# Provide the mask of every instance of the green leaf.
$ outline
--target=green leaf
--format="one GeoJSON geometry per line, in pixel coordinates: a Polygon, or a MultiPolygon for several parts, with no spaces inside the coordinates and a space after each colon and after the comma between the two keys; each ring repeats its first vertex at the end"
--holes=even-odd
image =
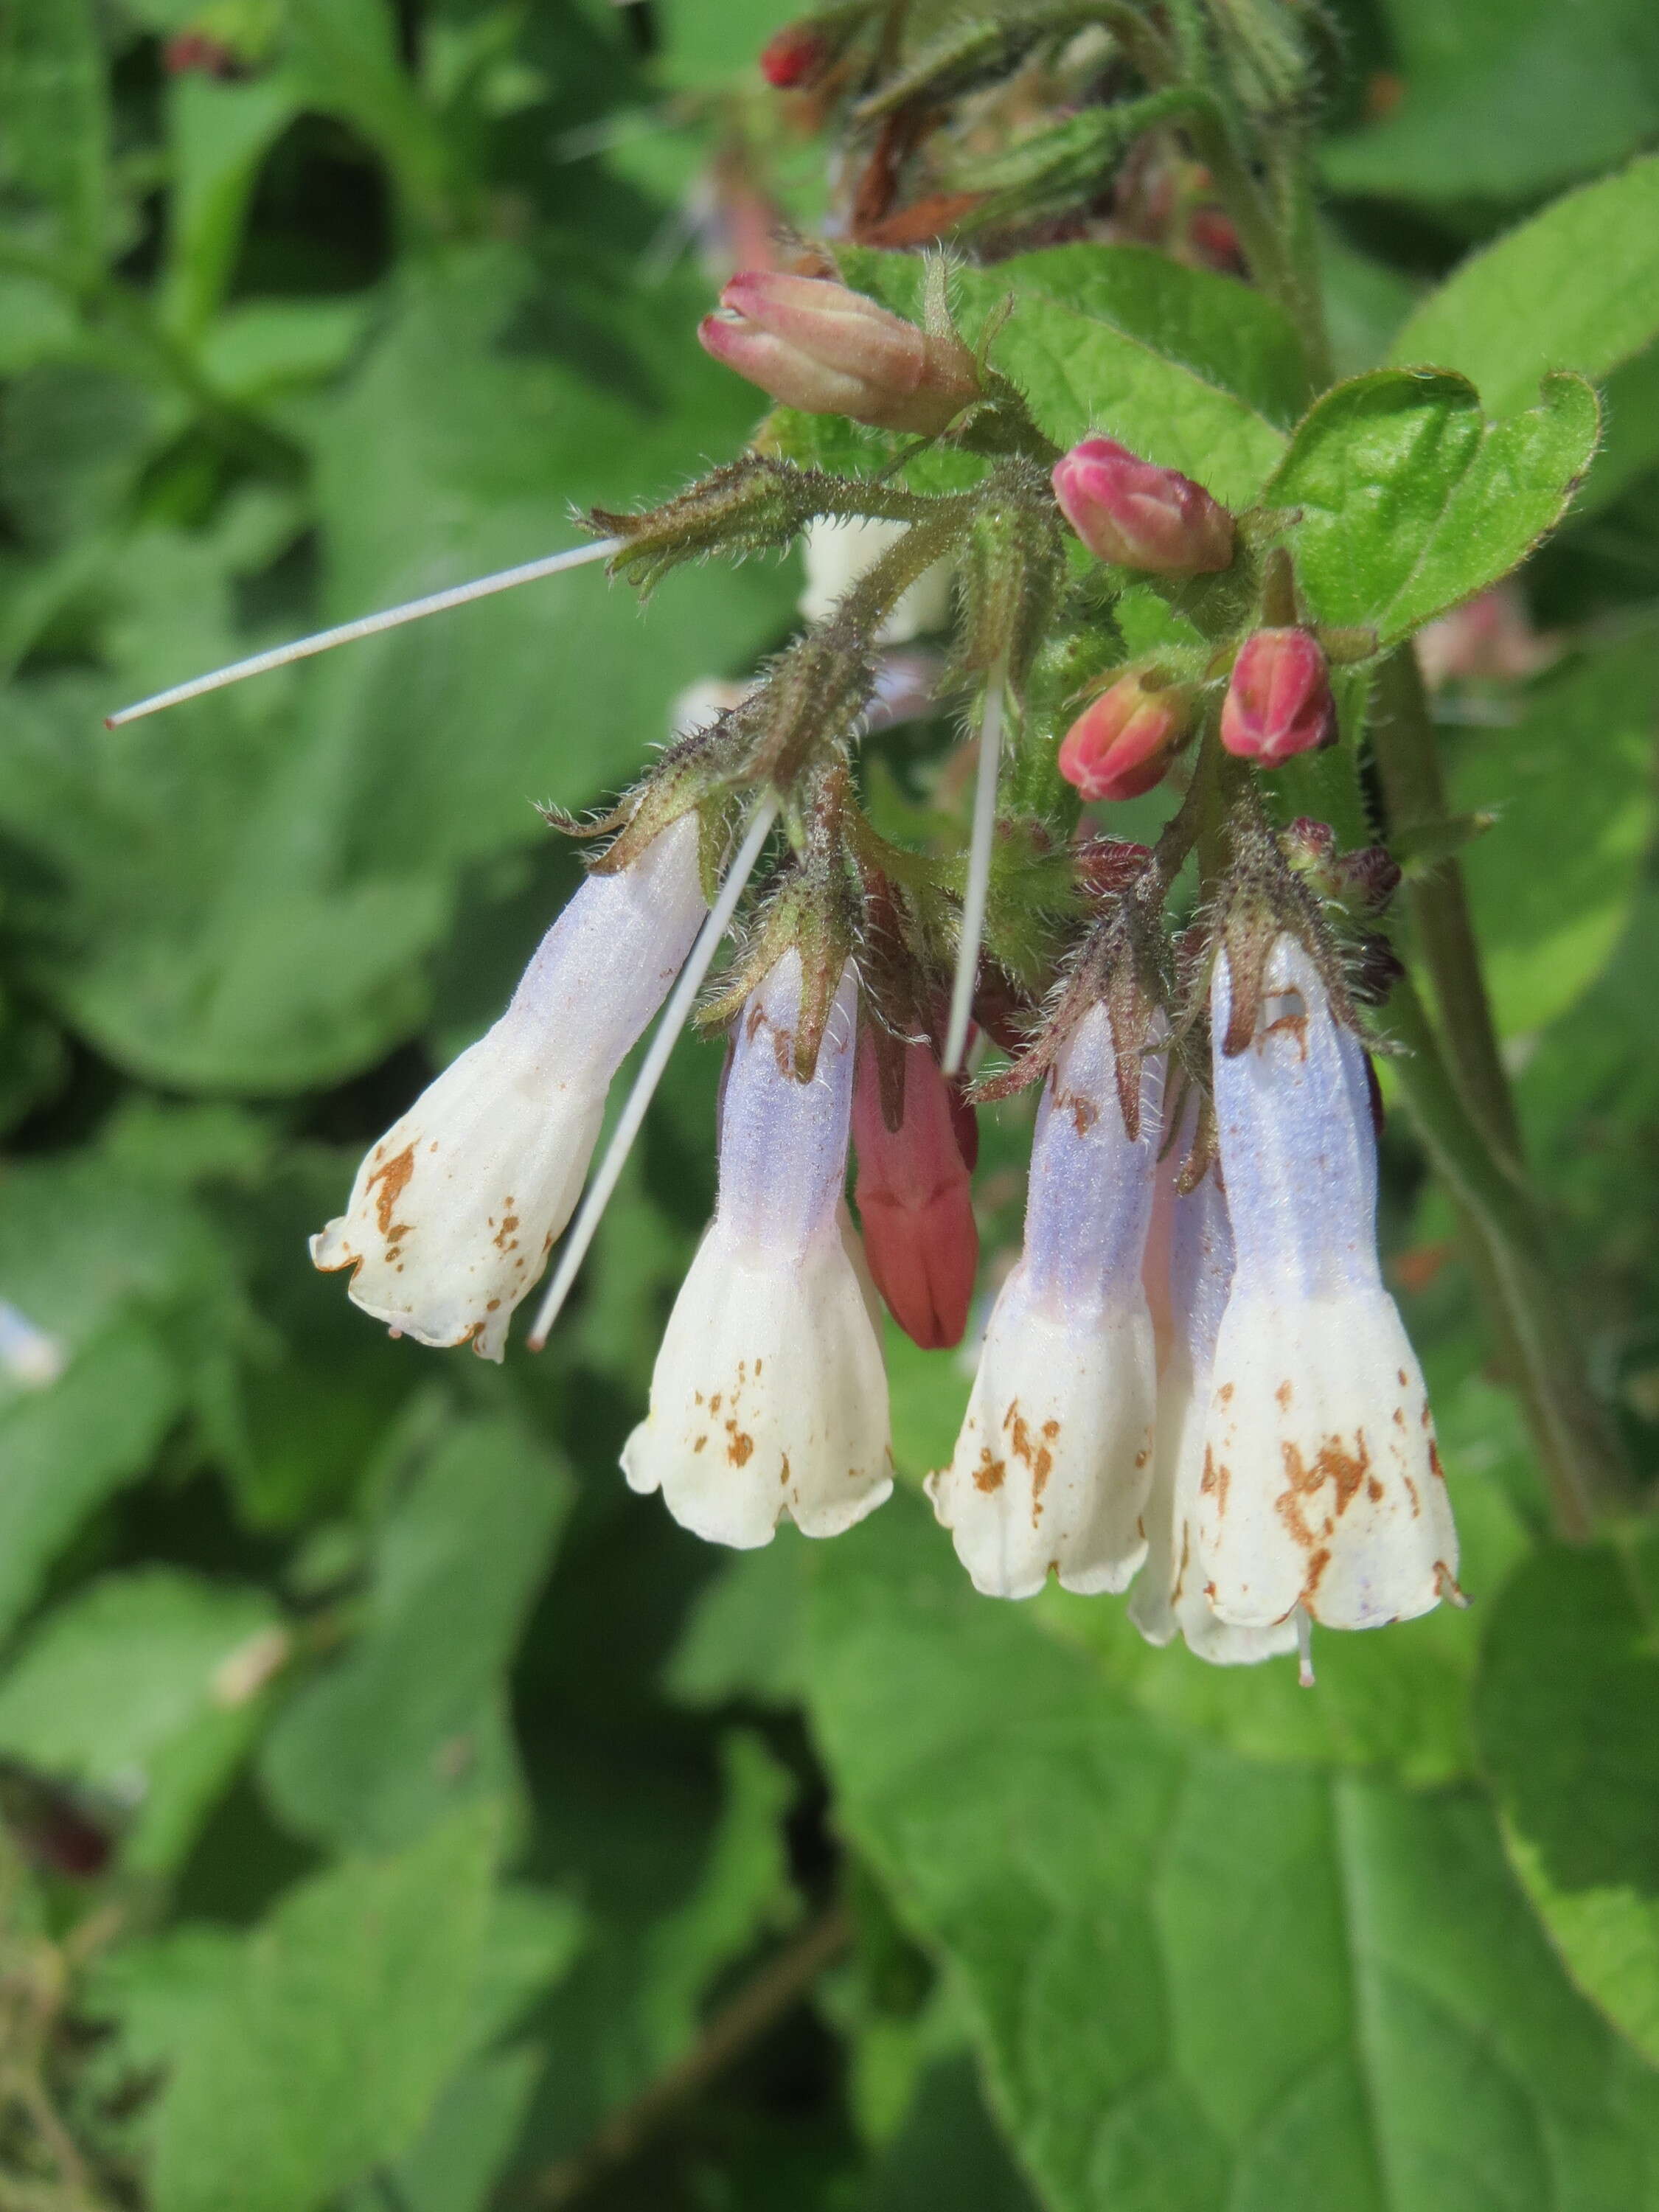
{"type": "MultiPolygon", "coordinates": [[[[167,1085],[270,1093],[328,1081],[373,1062],[419,1027],[427,998],[421,962],[447,933],[463,872],[508,854],[527,871],[550,842],[532,802],[552,797],[577,809],[639,773],[668,732],[673,697],[697,677],[748,666],[789,617],[790,580],[762,563],[672,579],[642,621],[633,596],[583,573],[474,606],[113,733],[97,729],[107,708],[269,640],[240,635],[231,622],[239,574],[250,565],[232,508],[209,531],[148,531],[106,563],[98,581],[118,610],[105,636],[112,676],[62,675],[21,686],[1,742],[0,822],[33,860],[21,902],[31,981],[111,1059],[167,1085]]],[[[573,276],[554,318],[527,257],[459,251],[409,282],[376,347],[338,396],[314,410],[320,515],[332,599],[319,619],[386,605],[569,541],[568,505],[657,497],[703,455],[737,443],[750,416],[744,387],[696,352],[689,286],[608,303],[573,276]]]]}
{"type": "Polygon", "coordinates": [[[376,2165],[397,2156],[414,2140],[465,2045],[488,1911],[498,1821],[488,1806],[457,1816],[399,1857],[342,1865],[289,1892],[243,1946],[222,1998],[185,2046],[158,2112],[153,2191],[157,2212],[308,2212],[376,2165]]]}
{"type": "Polygon", "coordinates": [[[815,1561],[812,1711],[849,1835],[880,1871],[912,1926],[960,1971],[970,1997],[996,2106],[1053,2212],[1302,2211],[1338,2202],[1364,2212],[1516,2212],[1654,2203],[1659,2170],[1659,2082],[1572,1990],[1505,1871],[1491,1814],[1471,1793],[1416,1798],[1364,1779],[1259,1765],[1183,1742],[1103,1693],[1086,1663],[1036,1633],[1020,1611],[976,1598],[919,1511],[896,1500],[869,1530],[853,1533],[815,1561]]]}
{"type": "Polygon", "coordinates": [[[1298,512],[1287,536],[1301,587],[1315,617],[1331,623],[1371,625],[1385,647],[1507,574],[1558,521],[1595,451],[1600,416],[1593,390],[1577,376],[1551,376],[1540,405],[1501,422],[1487,422],[1474,387],[1460,376],[1432,371],[1382,370],[1352,380],[1324,395],[1305,417],[1263,495],[1268,506],[1298,512]]]}
{"type": "Polygon", "coordinates": [[[104,60],[93,0],[9,0],[0,33],[0,175],[45,201],[53,212],[72,271],[84,280],[100,270],[109,240],[108,173],[110,119],[104,60]]]}
{"type": "Polygon", "coordinates": [[[187,343],[198,338],[221,303],[234,275],[258,173],[271,145],[299,110],[295,88],[282,76],[267,74],[244,83],[223,82],[198,70],[174,76],[168,88],[167,112],[172,189],[167,201],[167,240],[159,306],[163,320],[187,343]]]}
{"type": "Polygon", "coordinates": [[[1502,417],[1532,404],[1541,381],[1552,370],[1570,369],[1599,380],[1659,337],[1659,155],[1566,196],[1463,262],[1411,315],[1393,341],[1389,358],[1399,366],[1428,362],[1455,368],[1474,382],[1488,410],[1502,417]]]}
{"type": "Polygon", "coordinates": [[[123,1862],[131,1868],[166,1868],[176,1864],[261,1718],[258,1688],[286,1653],[270,1599],[254,1589],[214,1584],[174,1570],[157,1566],[94,1583],[55,1608],[0,1680],[0,1752],[17,1757],[49,1776],[68,1778],[111,1791],[136,1808],[136,1822],[123,1841],[123,1862]]]}
{"type": "Polygon", "coordinates": [[[1575,1981],[1655,2063],[1659,2064],[1659,1660],[1655,1656],[1658,1563],[1650,1541],[1628,1557],[1608,1547],[1585,1552],[1552,1545],[1526,1562],[1502,1591],[1486,1624],[1476,1709],[1482,1753],[1499,1797],[1509,1854],[1575,1981]]]}
{"type": "Polygon", "coordinates": [[[1659,635],[1650,629],[1562,668],[1529,688],[1517,726],[1458,731],[1446,747],[1455,802],[1460,808],[1497,813],[1497,826],[1462,855],[1498,1029],[1507,1036],[1534,1032],[1560,1016],[1593,981],[1618,943],[1630,912],[1653,830],[1652,732],[1659,696],[1659,635]]]}
{"type": "Polygon", "coordinates": [[[506,1706],[506,1669],[570,1496],[562,1465],[518,1421],[500,1418],[459,1421],[441,1432],[418,1474],[387,1512],[378,1540],[372,1589],[363,1630],[352,1649],[290,1704],[268,1736],[261,1756],[261,1778],[278,1814],[304,1833],[338,1844],[387,1849],[409,1841],[468,1797],[501,1795],[515,1771],[506,1706]]]}
{"type": "Polygon", "coordinates": [[[6,1473],[0,1488],[0,1632],[10,1627],[27,1607],[47,1569],[85,1518],[114,1491],[144,1471],[161,1437],[180,1407],[177,1370],[149,1328],[135,1322],[115,1322],[87,1344],[57,1384],[0,1407],[0,1462],[6,1473]]]}
{"type": "Polygon", "coordinates": [[[1659,125],[1659,21],[1648,0],[1599,0],[1590,8],[1563,8],[1557,0],[1480,0],[1480,5],[1448,8],[1439,0],[1384,0],[1393,68],[1404,88],[1399,103],[1384,118],[1329,147],[1323,161],[1327,178],[1340,191],[1378,194],[1421,206],[1482,201],[1527,201],[1612,165],[1651,141],[1659,125]]]}

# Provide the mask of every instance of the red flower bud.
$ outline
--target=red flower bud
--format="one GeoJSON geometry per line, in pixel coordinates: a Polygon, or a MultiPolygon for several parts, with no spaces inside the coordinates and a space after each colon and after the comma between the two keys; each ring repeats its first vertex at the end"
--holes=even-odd
{"type": "Polygon", "coordinates": [[[1111,439],[1091,436],[1064,454],[1052,472],[1056,499],[1079,538],[1100,559],[1146,572],[1177,574],[1224,570],[1231,565],[1234,553],[1234,519],[1200,485],[1176,471],[1153,466],[1111,439]]]}
{"type": "Polygon", "coordinates": [[[978,1246],[963,1133],[977,1149],[970,1112],[948,1083],[929,1045],[904,1047],[904,1093],[900,1127],[890,1130],[884,1117],[878,1056],[867,1047],[860,1052],[851,1116],[858,1165],[855,1194],[871,1273],[889,1309],[907,1334],[925,1349],[957,1345],[965,1328],[976,1273],[978,1246]],[[963,1115],[969,1118],[968,1133],[958,1126],[963,1115]]]}
{"type": "Polygon", "coordinates": [[[1270,768],[1300,752],[1322,748],[1336,740],[1336,718],[1325,655],[1314,636],[1300,628],[1282,628],[1258,630],[1246,641],[1235,663],[1222,713],[1220,732],[1223,746],[1232,754],[1270,768]]]}
{"type": "Polygon", "coordinates": [[[979,392],[973,356],[958,340],[931,335],[832,279],[749,270],[732,278],[720,295],[720,309],[701,323],[698,336],[707,352],[781,401],[811,413],[836,414],[891,429],[931,435],[940,432],[979,392]]]}
{"type": "Polygon", "coordinates": [[[1060,775],[1087,799],[1123,800],[1152,789],[1166,772],[1175,747],[1188,726],[1188,695],[1179,687],[1159,690],[1147,687],[1139,672],[1124,676],[1090,704],[1070,728],[1060,749],[1057,763],[1060,775]]]}
{"type": "Polygon", "coordinates": [[[831,52],[828,40],[809,23],[799,23],[783,27],[767,42],[759,57],[760,69],[768,83],[778,89],[794,88],[806,82],[820,70],[831,52]]]}

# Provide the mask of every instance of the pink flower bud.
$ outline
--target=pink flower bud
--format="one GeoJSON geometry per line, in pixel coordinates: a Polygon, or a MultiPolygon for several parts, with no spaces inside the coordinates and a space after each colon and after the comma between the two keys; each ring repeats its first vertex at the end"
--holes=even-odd
{"type": "Polygon", "coordinates": [[[1247,640],[1235,663],[1222,713],[1220,732],[1224,749],[1237,756],[1270,768],[1297,754],[1334,744],[1338,731],[1326,657],[1314,636],[1299,627],[1260,629],[1247,640]]]}
{"type": "Polygon", "coordinates": [[[1174,748],[1187,727],[1188,700],[1182,689],[1150,689],[1137,672],[1121,678],[1093,702],[1073,724],[1060,746],[1057,763],[1060,773],[1087,799],[1123,800],[1152,789],[1166,773],[1174,748]]]}
{"type": "Polygon", "coordinates": [[[1079,538],[1098,558],[1145,572],[1176,574],[1219,571],[1230,567],[1234,555],[1234,519],[1200,485],[1177,471],[1147,464],[1115,441],[1099,436],[1087,438],[1063,456],[1052,472],[1056,499],[1079,538]]]}
{"type": "Polygon", "coordinates": [[[710,355],[783,403],[811,413],[837,414],[886,428],[929,435],[939,434],[979,392],[973,358],[960,341],[929,334],[833,279],[747,270],[732,277],[720,295],[720,308],[700,324],[699,340],[710,355]]]}
{"type": "Polygon", "coordinates": [[[803,22],[787,26],[775,34],[763,47],[759,57],[760,70],[769,84],[777,89],[794,88],[810,81],[822,68],[830,54],[829,41],[809,23],[803,22]]]}
{"type": "Polygon", "coordinates": [[[924,1349],[955,1346],[963,1334],[976,1273],[979,1239],[971,1205],[969,1170],[957,1132],[953,1093],[929,1045],[912,1044],[905,1050],[902,1112],[899,1127],[890,1130],[884,1116],[878,1066],[874,1051],[863,1050],[859,1060],[851,1121],[859,1166],[855,1194],[870,1270],[885,1303],[905,1333],[924,1349]]]}

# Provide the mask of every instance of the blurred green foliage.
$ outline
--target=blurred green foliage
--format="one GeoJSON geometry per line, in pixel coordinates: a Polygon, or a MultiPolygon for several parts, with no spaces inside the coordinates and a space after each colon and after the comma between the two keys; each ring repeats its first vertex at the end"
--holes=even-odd
{"type": "MultiPolygon", "coordinates": [[[[595,574],[530,589],[109,733],[113,706],[262,644],[568,543],[570,505],[644,501],[739,447],[757,410],[691,338],[713,286],[696,216],[711,153],[769,160],[782,203],[810,219],[811,157],[781,138],[752,59],[780,10],[706,0],[9,0],[0,42],[0,1294],[62,1345],[59,1380],[0,1379],[0,2203],[180,2212],[465,2212],[534,2201],[615,2207],[1232,2212],[1628,2212],[1659,2203],[1659,1729],[1651,1539],[1625,1529],[1578,1554],[1553,1547],[1514,1407],[1488,1373],[1446,1206],[1398,1121],[1384,1144],[1385,1225],[1437,1405],[1477,1606],[1367,1638],[1322,1638],[1314,1696],[1284,1666],[1232,1675],[1141,1645],[1110,1601],[979,1601],[909,1493],[836,1545],[714,1558],[616,1474],[668,1301],[708,1208],[716,1053],[689,1045],[670,1075],[561,1337],[501,1370],[385,1339],[305,1257],[365,1145],[495,1010],[576,873],[530,802],[586,807],[630,777],[694,678],[743,672],[788,632],[798,579],[774,567],[678,573],[641,615],[595,574]],[[780,1963],[783,1992],[720,2070],[704,2059],[780,1963]],[[229,73],[164,64],[177,36],[218,40],[229,73]]],[[[1349,0],[1331,53],[1326,263],[1347,386],[1301,431],[1291,334],[1265,301],[1141,253],[1030,255],[1010,343],[1051,435],[1101,422],[1244,499],[1268,479],[1304,508],[1304,573],[1334,620],[1359,559],[1405,629],[1506,568],[1553,519],[1595,442],[1578,371],[1606,389],[1607,436],[1563,530],[1522,577],[1557,662],[1439,694],[1457,804],[1499,817],[1468,861],[1502,1029],[1599,1368],[1642,1475],[1659,1473],[1659,902],[1652,872],[1652,739],[1659,689],[1659,167],[1590,181],[1659,134],[1659,33],[1650,5],[1349,0]],[[1400,489],[1364,518],[1340,496],[1363,421],[1368,486],[1400,489]]],[[[950,1449],[966,1370],[893,1341],[895,1437],[910,1483],[950,1449]]],[[[990,1261],[1017,1237],[1026,1116],[988,1115],[979,1191],[990,1261]]],[[[935,805],[944,731],[893,750],[892,802],[935,805]]],[[[871,439],[796,424],[841,464],[869,465],[871,439]]],[[[976,316],[1010,288],[995,269],[963,279],[976,316]]]]}

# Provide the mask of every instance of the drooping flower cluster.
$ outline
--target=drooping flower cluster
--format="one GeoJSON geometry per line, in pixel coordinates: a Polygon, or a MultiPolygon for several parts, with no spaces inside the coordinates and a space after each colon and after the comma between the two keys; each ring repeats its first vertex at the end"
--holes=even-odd
{"type": "MultiPolygon", "coordinates": [[[[602,823],[612,841],[537,951],[507,1011],[375,1144],[312,1255],[395,1334],[501,1358],[510,1320],[569,1229],[530,1340],[538,1345],[567,1294],[674,1042],[759,870],[738,950],[699,1018],[729,1035],[715,1213],[676,1300],[623,1470],[695,1534],[743,1549],[769,1543],[781,1519],[825,1537],[862,1520],[894,1486],[879,1312],[930,1349],[969,1334],[979,1261],[974,1107],[1041,1079],[1022,1245],[988,1311],[957,1447],[926,1488],[975,1587],[991,1596],[1125,1592],[1141,1632],[1227,1664],[1305,1644],[1310,1626],[1368,1627],[1457,1599],[1456,1543],[1421,1375],[1377,1267],[1372,1092],[1355,1004],[1381,1002],[1395,969],[1375,922],[1401,872],[1381,848],[1342,854],[1326,824],[1273,817],[1260,779],[1338,735],[1330,665],[1375,651],[1371,633],[1326,631],[1306,611],[1273,514],[1233,517],[1198,483],[1096,437],[1055,461],[1016,389],[958,336],[935,268],[924,329],[821,276],[739,278],[703,342],[779,398],[980,453],[985,471],[966,489],[921,495],[883,476],[854,482],[757,450],[647,513],[591,517],[613,572],[647,586],[687,560],[807,546],[806,629],[758,675],[687,695],[663,758],[602,823]],[[898,847],[865,809],[856,754],[877,732],[954,702],[978,709],[966,854],[898,847]],[[1108,607],[1128,569],[1185,611],[1158,651],[1127,660],[1108,607]],[[1139,797],[1188,769],[1154,848],[1079,824],[1078,803],[1139,797]],[[668,1006],[592,1180],[587,1178],[613,1078],[664,1000],[668,1006]],[[970,1089],[961,1067],[970,1031],[1011,1055],[970,1089]],[[1189,856],[1198,863],[1197,907],[1170,915],[1189,856]],[[890,647],[950,628],[951,651],[890,647]],[[1066,529],[1103,564],[1085,576],[1066,529]]],[[[578,562],[562,554],[368,620],[376,628],[578,562]]],[[[320,647],[332,632],[143,702],[122,720],[320,647]]]]}

